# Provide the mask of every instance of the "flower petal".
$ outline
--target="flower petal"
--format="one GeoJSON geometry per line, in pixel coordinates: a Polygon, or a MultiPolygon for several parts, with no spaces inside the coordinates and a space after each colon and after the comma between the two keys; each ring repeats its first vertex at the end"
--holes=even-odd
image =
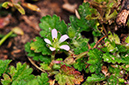
{"type": "Polygon", "coordinates": [[[55,51],[56,49],[52,47],[50,47],[48,48],[52,51],[55,51]]]}
{"type": "Polygon", "coordinates": [[[44,40],[47,44],[51,44],[51,41],[48,39],[44,39],[44,40]]]}
{"type": "Polygon", "coordinates": [[[57,38],[57,30],[56,29],[52,29],[52,39],[57,38]]]}
{"type": "Polygon", "coordinates": [[[63,50],[69,51],[70,49],[71,48],[67,45],[63,45],[59,47],[61,48],[59,49],[65,49],[63,50]]]}
{"type": "Polygon", "coordinates": [[[64,34],[66,35],[61,36],[60,40],[59,41],[60,43],[65,41],[65,40],[69,38],[68,35],[64,34]]]}

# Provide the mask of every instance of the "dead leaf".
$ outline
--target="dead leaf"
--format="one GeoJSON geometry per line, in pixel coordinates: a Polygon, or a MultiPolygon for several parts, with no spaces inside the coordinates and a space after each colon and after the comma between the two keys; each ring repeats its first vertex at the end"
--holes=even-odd
{"type": "Polygon", "coordinates": [[[29,9],[34,11],[41,12],[40,8],[35,5],[28,3],[22,3],[22,7],[23,6],[29,9]]]}
{"type": "Polygon", "coordinates": [[[55,83],[55,79],[53,80],[49,80],[49,85],[54,85],[55,83]]]}
{"type": "Polygon", "coordinates": [[[69,1],[65,0],[64,0],[65,2],[62,6],[62,8],[72,13],[74,13],[76,8],[77,8],[77,4],[73,4],[73,5],[67,2],[69,1]]]}
{"type": "Polygon", "coordinates": [[[105,66],[102,66],[102,71],[101,69],[102,73],[106,76],[105,77],[109,75],[108,70],[109,69],[105,66]]]}
{"type": "Polygon", "coordinates": [[[40,30],[38,23],[38,22],[35,21],[37,20],[32,20],[32,17],[34,19],[36,17],[32,16],[31,15],[31,20],[30,18],[26,16],[22,16],[22,18],[26,23],[37,31],[41,31],[40,30]]]}
{"type": "Polygon", "coordinates": [[[2,29],[7,25],[10,23],[11,15],[9,13],[9,15],[3,18],[0,18],[0,29],[2,29]]]}

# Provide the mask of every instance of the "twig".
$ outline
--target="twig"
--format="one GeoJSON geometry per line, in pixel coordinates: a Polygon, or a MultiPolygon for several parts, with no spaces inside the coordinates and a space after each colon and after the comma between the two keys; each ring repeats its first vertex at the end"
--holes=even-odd
{"type": "Polygon", "coordinates": [[[103,39],[109,35],[106,35],[104,36],[97,41],[93,48],[96,48],[102,39],[103,39]]]}
{"type": "Polygon", "coordinates": [[[32,60],[31,58],[27,57],[28,59],[31,63],[33,65],[38,69],[43,72],[45,73],[46,71],[37,66],[32,60]]]}

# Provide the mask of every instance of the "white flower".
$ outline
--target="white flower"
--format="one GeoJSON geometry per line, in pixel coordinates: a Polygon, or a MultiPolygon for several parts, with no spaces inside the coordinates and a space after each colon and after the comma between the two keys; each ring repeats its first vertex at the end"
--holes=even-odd
{"type": "Polygon", "coordinates": [[[67,51],[71,50],[69,49],[71,48],[67,45],[61,45],[60,47],[60,44],[69,38],[68,35],[64,34],[66,35],[61,36],[61,37],[58,41],[57,34],[57,30],[56,29],[52,29],[51,34],[52,34],[52,38],[53,42],[52,42],[48,39],[44,39],[44,40],[46,43],[52,45],[48,48],[52,51],[55,51],[57,49],[63,49],[67,51]]]}

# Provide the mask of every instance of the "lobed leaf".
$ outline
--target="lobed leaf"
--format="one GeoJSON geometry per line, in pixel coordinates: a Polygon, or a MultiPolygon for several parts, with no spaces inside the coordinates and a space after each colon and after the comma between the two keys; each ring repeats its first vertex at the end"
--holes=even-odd
{"type": "Polygon", "coordinates": [[[83,4],[79,6],[78,10],[80,17],[80,19],[76,18],[78,17],[71,16],[70,18],[71,26],[75,29],[76,29],[77,32],[87,31],[91,31],[93,27],[94,29],[96,22],[95,20],[87,20],[86,17],[87,15],[91,15],[91,13],[92,15],[91,10],[95,10],[92,8],[91,9],[89,3],[83,3],[83,4]]]}
{"type": "Polygon", "coordinates": [[[0,76],[2,76],[2,74],[6,72],[7,69],[9,64],[11,61],[12,60],[0,60],[0,76]]]}
{"type": "Polygon", "coordinates": [[[33,40],[36,40],[30,44],[31,50],[34,50],[35,53],[39,53],[40,52],[44,55],[50,55],[51,53],[50,49],[46,46],[46,44],[42,38],[38,37],[37,37],[33,40]]]}
{"type": "Polygon", "coordinates": [[[58,32],[59,30],[62,35],[63,35],[67,33],[67,26],[64,21],[61,21],[59,17],[55,15],[52,16],[52,17],[48,15],[44,17],[42,17],[41,21],[40,19],[41,23],[39,25],[42,30],[40,33],[41,36],[45,38],[47,38],[51,36],[51,30],[55,28],[55,30],[56,28],[58,32]]]}
{"type": "Polygon", "coordinates": [[[29,57],[33,57],[33,60],[40,61],[47,63],[50,63],[51,59],[49,56],[43,55],[41,54],[43,53],[36,53],[32,50],[29,48],[31,48],[30,45],[32,43],[27,42],[29,43],[26,43],[25,47],[25,51],[29,53],[27,54],[29,57]]]}
{"type": "Polygon", "coordinates": [[[112,63],[114,64],[118,62],[119,63],[123,62],[121,61],[123,60],[119,57],[117,57],[108,53],[104,53],[106,54],[103,54],[103,58],[105,62],[112,63]]]}
{"type": "Polygon", "coordinates": [[[94,50],[89,50],[88,56],[89,54],[89,59],[87,63],[90,64],[89,68],[91,72],[97,72],[95,73],[99,74],[101,70],[101,66],[103,65],[102,60],[102,52],[97,49],[92,49],[94,50]]]}
{"type": "Polygon", "coordinates": [[[86,70],[87,63],[86,65],[87,61],[87,58],[83,57],[79,59],[78,59],[74,65],[74,68],[79,70],[80,71],[84,70],[82,69],[86,70]]]}
{"type": "Polygon", "coordinates": [[[86,81],[89,82],[97,82],[105,80],[107,78],[103,75],[99,75],[93,74],[92,75],[88,77],[86,81]]]}
{"type": "Polygon", "coordinates": [[[11,83],[13,84],[11,85],[16,85],[20,82],[23,83],[20,81],[26,81],[26,82],[32,79],[34,79],[34,75],[31,74],[33,70],[31,69],[33,68],[29,68],[29,66],[24,63],[23,66],[21,63],[17,63],[16,68],[13,66],[10,67],[9,70],[8,74],[4,74],[3,76],[4,80],[2,80],[2,84],[7,83],[8,83],[8,85],[11,83]],[[9,73],[10,76],[8,76],[9,73]]]}
{"type": "Polygon", "coordinates": [[[62,65],[60,71],[61,72],[55,75],[55,79],[57,80],[60,85],[66,85],[64,84],[71,85],[80,84],[83,80],[83,76],[79,74],[81,73],[77,71],[74,71],[76,70],[72,67],[69,67],[65,65],[62,65]]]}
{"type": "Polygon", "coordinates": [[[87,44],[89,40],[90,39],[85,38],[81,38],[79,39],[72,42],[74,43],[72,43],[76,48],[73,49],[75,54],[79,54],[83,52],[88,51],[88,44],[87,44]]]}

